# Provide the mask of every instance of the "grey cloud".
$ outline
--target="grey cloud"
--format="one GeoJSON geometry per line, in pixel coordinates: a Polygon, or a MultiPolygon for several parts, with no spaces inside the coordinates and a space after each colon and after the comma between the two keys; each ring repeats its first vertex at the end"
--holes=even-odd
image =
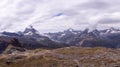
{"type": "Polygon", "coordinates": [[[98,21],[99,24],[111,24],[120,23],[120,19],[116,18],[115,19],[113,18],[105,18],[98,21]]]}
{"type": "Polygon", "coordinates": [[[78,6],[81,8],[84,9],[105,9],[110,7],[111,6],[107,3],[101,0],[91,0],[93,1],[89,1],[78,6]]]}

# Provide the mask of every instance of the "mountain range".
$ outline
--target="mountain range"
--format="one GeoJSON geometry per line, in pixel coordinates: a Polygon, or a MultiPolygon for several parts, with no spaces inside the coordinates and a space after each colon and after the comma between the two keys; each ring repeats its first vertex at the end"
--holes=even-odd
{"type": "Polygon", "coordinates": [[[88,29],[86,29],[82,31],[78,31],[71,29],[66,30],[62,32],[54,33],[48,33],[45,35],[48,35],[51,40],[52,38],[52,40],[60,43],[64,43],[68,44],[72,46],[76,46],[87,47],[104,47],[115,48],[119,48],[120,46],[120,29],[110,28],[111,29],[99,30],[96,29],[91,31],[88,29]]]}
{"type": "Polygon", "coordinates": [[[0,35],[0,53],[3,53],[8,46],[11,45],[16,47],[20,47],[22,50],[22,48],[27,49],[45,48],[49,49],[65,47],[71,46],[86,47],[102,47],[115,48],[119,48],[120,46],[120,30],[118,29],[113,28],[102,30],[98,30],[96,29],[91,31],[88,29],[82,30],[84,31],[78,30],[71,29],[71,28],[62,32],[50,33],[44,33],[44,35],[39,33],[36,29],[31,26],[27,27],[23,32],[21,31],[12,33],[10,32],[1,32],[0,35]]]}
{"type": "Polygon", "coordinates": [[[43,35],[39,34],[39,32],[31,26],[27,27],[23,32],[19,31],[21,32],[13,32],[15,33],[7,32],[1,32],[0,35],[0,46],[1,50],[0,48],[0,53],[3,53],[8,46],[11,45],[17,47],[21,47],[19,48],[23,49],[21,48],[30,49],[45,48],[50,49],[64,47],[69,46],[67,44],[61,43],[63,44],[59,43],[53,41],[49,38],[43,35]]]}

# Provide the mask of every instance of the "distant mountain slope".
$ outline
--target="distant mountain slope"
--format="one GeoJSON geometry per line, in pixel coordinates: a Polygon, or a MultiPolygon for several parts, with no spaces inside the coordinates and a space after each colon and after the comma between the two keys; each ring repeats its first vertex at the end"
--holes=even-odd
{"type": "Polygon", "coordinates": [[[46,35],[50,36],[48,37],[55,41],[60,43],[64,43],[74,46],[90,47],[95,47],[99,46],[106,47],[115,48],[119,48],[120,46],[120,31],[119,29],[109,28],[111,29],[99,30],[96,29],[92,31],[89,31],[89,29],[86,29],[82,31],[68,30],[62,32],[54,33],[47,33],[46,35]]]}

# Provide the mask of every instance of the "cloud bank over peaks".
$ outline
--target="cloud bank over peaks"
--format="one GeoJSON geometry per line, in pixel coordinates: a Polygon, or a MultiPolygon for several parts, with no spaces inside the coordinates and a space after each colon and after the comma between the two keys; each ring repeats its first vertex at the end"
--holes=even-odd
{"type": "Polygon", "coordinates": [[[19,31],[23,30],[30,25],[32,25],[42,33],[45,32],[50,32],[61,31],[69,28],[78,29],[84,29],[88,27],[92,28],[90,29],[99,28],[103,28],[116,27],[118,28],[120,24],[120,4],[119,6],[120,2],[119,0],[110,0],[112,1],[106,0],[11,0],[13,1],[7,0],[1,0],[0,5],[0,31],[11,31],[9,32],[19,31]]]}

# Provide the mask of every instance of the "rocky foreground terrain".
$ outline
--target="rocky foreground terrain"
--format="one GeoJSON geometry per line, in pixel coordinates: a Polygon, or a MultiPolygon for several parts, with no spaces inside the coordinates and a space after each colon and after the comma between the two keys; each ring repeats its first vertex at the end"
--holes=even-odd
{"type": "Polygon", "coordinates": [[[50,49],[44,49],[44,48],[32,50],[27,50],[23,52],[18,51],[14,51],[14,52],[9,54],[5,53],[1,54],[0,57],[0,67],[120,67],[120,51],[119,47],[118,49],[105,48],[101,47],[92,48],[88,47],[84,48],[78,47],[64,47],[66,48],[50,49]]]}

